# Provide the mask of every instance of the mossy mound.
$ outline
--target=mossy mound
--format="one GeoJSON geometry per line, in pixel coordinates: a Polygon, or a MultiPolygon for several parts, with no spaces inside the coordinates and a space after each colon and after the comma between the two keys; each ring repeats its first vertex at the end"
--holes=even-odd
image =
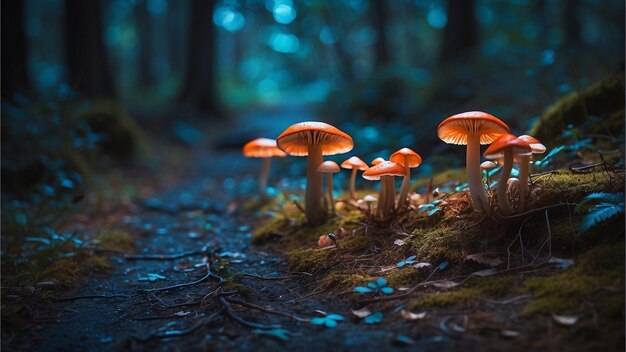
{"type": "Polygon", "coordinates": [[[146,138],[137,124],[128,114],[123,107],[116,102],[107,100],[100,100],[91,103],[90,108],[82,114],[82,118],[86,121],[94,132],[103,135],[103,140],[99,142],[99,146],[102,153],[121,159],[126,160],[133,157],[147,149],[146,138]]]}
{"type": "Polygon", "coordinates": [[[573,92],[558,101],[546,109],[541,118],[530,130],[530,134],[537,137],[546,145],[555,146],[561,143],[562,133],[569,124],[581,126],[588,122],[591,115],[602,119],[601,127],[606,130],[611,125],[610,131],[624,131],[623,113],[624,109],[624,77],[622,75],[608,78],[590,86],[578,92],[573,92]]]}
{"type": "Polygon", "coordinates": [[[533,186],[531,192],[530,201],[531,209],[553,204],[566,202],[575,203],[579,201],[588,194],[596,192],[623,192],[624,188],[624,176],[623,172],[604,171],[600,168],[586,172],[574,172],[566,170],[557,170],[552,173],[539,176],[533,178],[533,186]]]}

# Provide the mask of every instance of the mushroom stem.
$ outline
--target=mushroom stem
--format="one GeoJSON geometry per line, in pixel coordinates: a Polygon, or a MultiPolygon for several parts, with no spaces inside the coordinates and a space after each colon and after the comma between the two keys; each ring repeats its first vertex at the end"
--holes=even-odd
{"type": "Polygon", "coordinates": [[[316,226],[322,223],[324,219],[324,215],[322,209],[321,199],[322,179],[322,174],[317,172],[317,169],[323,161],[321,144],[309,144],[308,148],[307,167],[307,182],[305,196],[305,209],[307,220],[310,225],[316,226]]]}
{"type": "Polygon", "coordinates": [[[409,189],[410,181],[410,169],[408,165],[408,161],[406,156],[405,154],[404,159],[405,175],[404,175],[400,193],[398,200],[397,209],[401,209],[405,208],[409,189]]]}
{"type": "Polygon", "coordinates": [[[395,177],[393,176],[386,176],[387,178],[388,186],[388,190],[387,197],[388,195],[387,213],[386,217],[388,217],[395,208],[396,199],[395,184],[395,177]]]}
{"type": "Polygon", "coordinates": [[[509,202],[507,196],[508,180],[512,168],[513,160],[513,153],[509,148],[504,151],[504,164],[501,170],[496,191],[497,195],[498,204],[500,209],[503,214],[508,215],[512,214],[513,212],[512,208],[509,202]]]}
{"type": "Polygon", "coordinates": [[[263,158],[262,160],[262,164],[259,179],[259,190],[261,195],[264,196],[266,195],[267,182],[269,174],[271,162],[271,158],[263,158]]]}
{"type": "Polygon", "coordinates": [[[384,218],[384,210],[386,206],[387,200],[387,183],[384,175],[380,180],[380,189],[378,198],[377,209],[377,216],[380,220],[384,218]]]}
{"type": "MultiPolygon", "coordinates": [[[[467,175],[470,193],[475,210],[480,212],[487,213],[489,209],[489,202],[482,182],[482,178],[480,166],[480,135],[476,134],[469,134],[467,143],[466,160],[467,175]]],[[[506,184],[506,178],[504,183],[506,184]]]]}
{"type": "Polygon", "coordinates": [[[331,210],[331,214],[335,216],[335,206],[333,196],[333,174],[328,172],[327,177],[327,190],[329,202],[329,207],[331,210]]]}
{"type": "Polygon", "coordinates": [[[357,170],[358,170],[355,166],[352,170],[351,175],[349,189],[350,187],[350,195],[353,201],[357,199],[356,195],[355,186],[357,170]]]}
{"type": "Polygon", "coordinates": [[[527,156],[523,155],[520,158],[520,170],[519,176],[520,188],[520,192],[519,209],[520,211],[525,209],[526,199],[528,195],[529,189],[529,169],[530,155],[527,156]]]}

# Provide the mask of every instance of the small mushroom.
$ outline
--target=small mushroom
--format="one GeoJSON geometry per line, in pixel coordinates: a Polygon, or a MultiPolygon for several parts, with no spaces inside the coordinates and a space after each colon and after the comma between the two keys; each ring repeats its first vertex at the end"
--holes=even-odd
{"type": "Polygon", "coordinates": [[[284,157],[288,155],[278,148],[275,140],[266,138],[258,138],[245,144],[243,148],[243,152],[244,156],[252,158],[262,158],[262,165],[259,177],[258,186],[259,184],[259,191],[261,195],[266,195],[267,181],[271,164],[271,158],[275,156],[280,157],[284,157]]]}
{"type": "Polygon", "coordinates": [[[305,210],[308,223],[314,226],[320,225],[324,220],[324,213],[322,212],[321,197],[321,191],[322,175],[315,171],[323,161],[323,155],[334,155],[348,152],[353,149],[354,144],[352,138],[347,134],[329,124],[322,122],[302,122],[293,125],[286,129],[276,140],[278,147],[289,155],[298,156],[307,156],[307,182],[305,196],[305,210]]]}
{"type": "Polygon", "coordinates": [[[408,148],[403,148],[393,153],[390,157],[390,161],[398,163],[405,167],[405,175],[404,175],[400,193],[397,204],[399,209],[401,209],[405,207],[407,203],[407,198],[410,187],[410,168],[415,168],[422,164],[422,160],[421,156],[412,150],[408,148]]]}
{"type": "Polygon", "coordinates": [[[490,174],[489,176],[490,171],[496,168],[497,166],[494,162],[487,160],[489,161],[482,162],[480,166],[482,171],[484,171],[486,180],[485,180],[488,190],[490,187],[490,183],[491,185],[490,178],[490,174]]]}
{"type": "Polygon", "coordinates": [[[497,198],[499,206],[503,214],[508,215],[514,213],[507,198],[507,183],[513,164],[513,158],[514,154],[518,154],[531,153],[531,148],[527,142],[512,135],[507,133],[495,140],[487,149],[484,153],[485,158],[491,159],[498,156],[498,154],[503,153],[504,157],[504,164],[500,172],[500,176],[496,190],[497,198]]]}
{"type": "Polygon", "coordinates": [[[363,199],[363,203],[364,201],[367,205],[367,213],[370,214],[371,214],[371,204],[377,201],[377,198],[371,195],[366,195],[363,199]]]}
{"type": "MultiPolygon", "coordinates": [[[[529,166],[531,155],[522,155],[519,159],[520,175],[519,173],[520,187],[520,199],[519,208],[523,210],[526,206],[526,199],[529,194],[529,184],[530,180],[529,173],[529,166]]],[[[534,137],[527,135],[517,137],[528,142],[532,150],[532,154],[542,154],[546,152],[546,148],[539,140],[534,137]]]]}
{"type": "Polygon", "coordinates": [[[332,214],[335,215],[335,208],[333,196],[333,173],[336,173],[340,171],[340,167],[333,161],[325,161],[317,168],[317,172],[321,173],[325,173],[327,176],[327,190],[328,204],[332,214]]]}
{"type": "Polygon", "coordinates": [[[480,169],[480,144],[488,144],[492,142],[501,135],[509,132],[509,128],[506,124],[496,117],[490,114],[479,111],[472,111],[454,115],[447,118],[438,126],[438,135],[441,140],[450,144],[467,145],[466,154],[466,162],[468,181],[473,204],[476,210],[485,213],[489,211],[489,202],[482,183],[482,179],[480,169]]]}
{"type": "Polygon", "coordinates": [[[395,189],[394,176],[405,176],[405,168],[401,165],[397,163],[389,161],[384,161],[377,165],[371,167],[364,172],[362,176],[368,180],[381,180],[381,187],[378,199],[377,215],[382,220],[386,220],[394,209],[395,203],[395,189]]]}
{"type": "Polygon", "coordinates": [[[341,163],[341,167],[347,169],[352,169],[351,174],[349,187],[350,195],[352,200],[356,200],[356,196],[355,185],[356,175],[358,170],[366,170],[369,166],[359,158],[355,156],[353,156],[341,163]]]}
{"type": "MultiPolygon", "coordinates": [[[[512,205],[513,207],[513,201],[519,196],[521,201],[520,186],[520,180],[516,178],[509,178],[507,181],[507,188],[508,198],[512,205]]],[[[518,209],[520,205],[518,201],[518,209]]]]}

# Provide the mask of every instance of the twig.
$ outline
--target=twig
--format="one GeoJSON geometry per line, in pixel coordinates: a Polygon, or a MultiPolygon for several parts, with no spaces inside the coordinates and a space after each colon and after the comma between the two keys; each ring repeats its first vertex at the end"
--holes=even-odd
{"type": "Polygon", "coordinates": [[[231,305],[225,298],[225,296],[232,295],[236,293],[234,290],[229,292],[224,292],[219,295],[219,301],[225,310],[226,314],[233,320],[244,326],[256,329],[271,329],[280,328],[280,325],[266,325],[252,322],[245,320],[237,315],[233,309],[231,305]]]}
{"type": "Polygon", "coordinates": [[[229,297],[225,299],[231,303],[238,304],[250,308],[255,309],[272,314],[288,317],[300,322],[309,322],[310,319],[298,317],[297,315],[292,314],[284,312],[274,310],[270,308],[266,308],[258,305],[246,302],[235,298],[229,297]]]}
{"type": "Polygon", "coordinates": [[[304,214],[306,214],[306,211],[305,210],[299,202],[295,199],[294,198],[293,202],[298,209],[304,214]]]}
{"type": "Polygon", "coordinates": [[[218,280],[218,286],[223,282],[223,278],[212,273],[209,267],[209,263],[206,264],[207,270],[207,274],[201,278],[191,282],[187,283],[178,284],[160,288],[149,289],[145,289],[139,290],[140,293],[144,293],[164,291],[185,287],[192,286],[200,283],[210,278],[214,278],[218,280]]]}
{"type": "Polygon", "coordinates": [[[157,332],[152,334],[145,337],[133,337],[141,341],[147,341],[154,338],[166,338],[183,336],[192,333],[202,327],[210,324],[214,322],[219,315],[223,312],[224,308],[223,307],[216,312],[212,314],[207,318],[187,328],[178,330],[173,330],[157,332]]]}
{"type": "Polygon", "coordinates": [[[250,273],[242,272],[238,272],[240,273],[235,274],[235,276],[245,276],[255,278],[262,280],[269,280],[267,281],[274,280],[281,280],[293,278],[298,277],[298,275],[288,275],[272,277],[266,277],[250,273]]]}
{"type": "Polygon", "coordinates": [[[84,299],[92,299],[101,298],[105,299],[122,298],[131,298],[136,296],[136,295],[114,294],[110,295],[92,295],[80,296],[64,298],[55,298],[54,301],[61,302],[72,301],[84,299]]]}
{"type": "Polygon", "coordinates": [[[525,216],[534,214],[535,213],[558,207],[565,206],[575,206],[579,204],[575,203],[565,202],[567,203],[562,203],[554,204],[546,206],[540,208],[532,209],[528,211],[519,214],[507,216],[503,216],[500,218],[507,220],[513,220],[525,217],[525,216]]]}
{"type": "Polygon", "coordinates": [[[124,256],[124,259],[133,260],[174,260],[190,256],[202,254],[206,254],[209,250],[209,243],[206,243],[201,249],[197,250],[168,255],[169,254],[150,254],[138,255],[128,254],[124,256]]]}

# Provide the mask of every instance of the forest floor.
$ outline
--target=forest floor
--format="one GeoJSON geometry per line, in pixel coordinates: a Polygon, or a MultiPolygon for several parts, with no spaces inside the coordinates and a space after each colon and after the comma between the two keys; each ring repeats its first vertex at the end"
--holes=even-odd
{"type": "MultiPolygon", "coordinates": [[[[588,300],[607,298],[603,290],[623,298],[623,281],[595,290],[584,297],[582,305],[567,316],[548,314],[524,315],[525,309],[534,298],[533,294],[516,292],[495,281],[494,288],[482,291],[478,285],[454,289],[449,282],[459,282],[459,270],[434,266],[436,270],[406,269],[420,272],[411,276],[414,283],[432,281],[434,290],[452,294],[417,305],[408,299],[364,305],[359,303],[359,294],[344,290],[322,289],[324,274],[294,272],[280,241],[270,245],[252,245],[253,233],[262,219],[243,208],[251,202],[239,194],[232,173],[254,173],[254,163],[228,163],[239,155],[196,151],[184,163],[185,177],[155,191],[153,197],[120,204],[95,218],[77,215],[75,221],[84,225],[84,231],[109,234],[111,246],[104,245],[104,236],[95,255],[105,255],[111,265],[109,269],[89,272],[76,289],[67,292],[57,289],[54,282],[38,284],[35,290],[49,293],[34,302],[24,299],[24,308],[32,319],[26,319],[11,330],[3,330],[3,349],[8,350],[196,350],[329,350],[403,350],[410,346],[423,350],[555,350],[588,350],[592,348],[618,351],[623,340],[623,306],[613,306],[614,312],[598,311],[588,300]],[[308,320],[333,312],[344,317],[335,328],[314,327],[308,320]],[[363,307],[384,312],[386,318],[369,325],[351,312],[363,307]],[[220,168],[209,171],[209,165],[230,165],[235,168],[220,168]],[[605,314],[617,315],[607,321],[605,314]]],[[[515,270],[516,277],[560,277],[562,270],[541,257],[542,264],[515,270]]],[[[504,281],[505,286],[519,286],[518,279],[504,281]]],[[[619,255],[623,275],[623,238],[619,255]]],[[[316,251],[315,240],[302,245],[316,251]]]]}
{"type": "Polygon", "coordinates": [[[624,231],[622,220],[610,222],[585,238],[575,231],[582,218],[569,206],[593,191],[623,192],[623,172],[601,166],[578,173],[565,171],[542,175],[536,186],[544,192],[534,211],[513,219],[481,217],[469,211],[462,192],[447,200],[448,204],[435,217],[411,211],[398,222],[383,225],[347,205],[340,209],[338,216],[319,228],[308,228],[291,202],[259,199],[241,176],[257,174],[258,163],[245,160],[238,150],[209,150],[203,147],[185,151],[176,163],[153,170],[133,170],[133,177],[119,176],[137,188],[146,187],[137,197],[117,199],[96,213],[87,208],[74,215],[65,227],[80,229],[81,235],[92,240],[78,259],[65,263],[86,267],[70,271],[74,282],[70,285],[45,274],[30,287],[3,286],[2,348],[7,351],[206,350],[349,350],[353,351],[448,350],[622,350],[624,342],[624,231]],[[317,238],[331,232],[338,234],[337,246],[318,247],[317,238]],[[355,287],[369,285],[371,293],[354,293],[355,287]],[[383,286],[394,288],[394,292],[384,295],[383,286]],[[402,258],[417,256],[401,265],[402,258]]]}

